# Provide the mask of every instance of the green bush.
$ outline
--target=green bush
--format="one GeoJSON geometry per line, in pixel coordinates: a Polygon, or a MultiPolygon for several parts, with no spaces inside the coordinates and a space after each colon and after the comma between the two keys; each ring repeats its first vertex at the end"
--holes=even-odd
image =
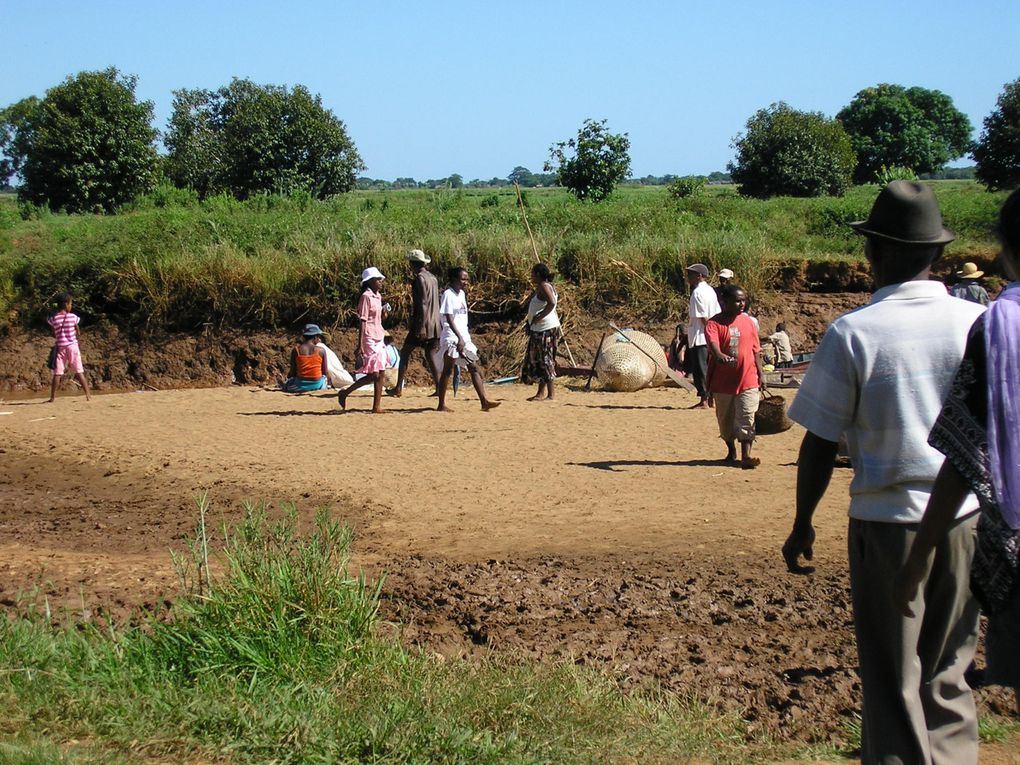
{"type": "Polygon", "coordinates": [[[917,174],[910,167],[894,166],[889,167],[882,165],[876,173],[876,182],[881,188],[894,181],[898,180],[917,181],[917,174]]]}
{"type": "Polygon", "coordinates": [[[704,176],[687,176],[677,178],[667,186],[667,190],[671,197],[675,199],[685,199],[699,194],[703,191],[707,181],[704,176]]]}

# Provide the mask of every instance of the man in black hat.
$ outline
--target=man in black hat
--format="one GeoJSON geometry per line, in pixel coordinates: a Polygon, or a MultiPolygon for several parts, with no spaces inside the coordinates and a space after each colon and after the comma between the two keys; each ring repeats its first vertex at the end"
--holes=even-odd
{"type": "Polygon", "coordinates": [[[427,269],[431,259],[421,249],[411,249],[407,255],[408,264],[414,274],[414,280],[412,284],[412,309],[406,339],[401,350],[397,383],[390,394],[399,398],[402,394],[405,376],[411,353],[418,348],[423,348],[426,364],[432,378],[434,386],[438,386],[439,375],[433,357],[439,346],[440,323],[439,306],[439,290],[438,279],[427,269]]]}
{"type": "Polygon", "coordinates": [[[686,356],[687,371],[692,374],[694,384],[700,401],[691,408],[709,408],[712,401],[706,385],[708,361],[708,343],[705,332],[707,321],[720,312],[721,308],[715,291],[708,283],[709,269],[703,264],[697,263],[688,267],[686,271],[691,293],[689,301],[688,348],[686,356]]]}
{"type": "Polygon", "coordinates": [[[938,205],[929,186],[896,180],[881,191],[867,220],[850,225],[865,238],[865,251],[877,288],[869,304],[836,320],[825,333],[788,415],[807,429],[799,454],[794,525],[782,551],[790,572],[811,573],[798,558],[812,559],[814,536],[811,518],[830,481],[839,440],[845,435],[855,475],[850,487],[848,551],[855,628],[862,685],[862,763],[957,765],[977,763],[977,723],[973,699],[964,677],[976,647],[978,606],[964,583],[973,553],[976,499],[971,495],[962,507],[952,531],[937,548],[929,572],[911,606],[916,618],[903,617],[894,606],[891,582],[907,556],[943,458],[927,441],[962,357],[969,328],[983,308],[948,296],[940,283],[929,280],[928,272],[954,234],[943,227],[938,205]]]}

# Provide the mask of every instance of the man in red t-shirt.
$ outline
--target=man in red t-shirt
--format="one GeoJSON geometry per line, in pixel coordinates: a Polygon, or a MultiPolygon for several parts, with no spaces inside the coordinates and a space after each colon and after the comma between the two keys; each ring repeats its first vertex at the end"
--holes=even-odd
{"type": "Polygon", "coordinates": [[[754,421],[762,392],[766,392],[759,336],[754,323],[743,311],[746,304],[746,292],[735,285],[728,284],[720,289],[721,312],[707,322],[705,332],[709,350],[707,388],[714,395],[720,435],[728,447],[726,460],[733,463],[737,459],[735,440],[741,444],[741,467],[749,470],[760,464],[760,460],[751,456],[751,449],[755,436],[754,421]]]}

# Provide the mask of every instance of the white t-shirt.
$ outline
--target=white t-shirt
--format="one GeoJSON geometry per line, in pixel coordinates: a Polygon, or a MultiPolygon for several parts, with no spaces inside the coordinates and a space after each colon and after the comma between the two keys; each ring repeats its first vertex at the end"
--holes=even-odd
{"type": "Polygon", "coordinates": [[[701,281],[692,292],[689,303],[688,342],[688,347],[706,346],[707,341],[704,331],[704,322],[694,320],[702,318],[705,322],[722,311],[714,289],[705,281],[701,281]]]}
{"type": "MultiPolygon", "coordinates": [[[[939,282],[912,281],[876,290],[869,304],[835,320],[824,335],[789,411],[789,417],[822,439],[836,443],[845,433],[854,474],[850,487],[850,516],[859,520],[904,523],[920,522],[944,456],[928,444],[928,437],[958,369],[971,325],[984,309],[981,305],[950,297],[939,282]]],[[[969,495],[957,517],[971,514],[978,506],[975,496],[969,495]]]]}
{"type": "Polygon", "coordinates": [[[441,324],[440,344],[445,345],[457,342],[457,336],[446,319],[447,314],[452,316],[454,324],[466,343],[472,342],[468,328],[468,307],[465,292],[447,288],[443,293],[440,306],[441,324]]]}

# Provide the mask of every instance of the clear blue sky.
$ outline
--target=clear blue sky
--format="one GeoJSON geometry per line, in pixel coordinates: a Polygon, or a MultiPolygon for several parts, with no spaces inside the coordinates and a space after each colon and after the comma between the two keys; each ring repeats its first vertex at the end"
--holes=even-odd
{"type": "Polygon", "coordinates": [[[599,0],[396,2],[221,0],[162,2],[96,0],[39,2],[0,0],[4,45],[0,62],[0,106],[38,94],[76,72],[113,66],[139,78],[138,95],[155,103],[156,127],[164,130],[175,88],[218,88],[237,75],[264,84],[305,85],[345,122],[373,178],[440,178],[458,172],[466,179],[504,177],[518,164],[540,172],[551,143],[573,136],[585,118],[608,119],[611,130],[630,134],[633,175],[691,174],[722,170],[734,154],[729,144],[755,110],[782,99],[796,108],[834,114],[862,88],[884,81],[945,91],[971,120],[977,133],[1005,83],[1020,76],[1020,0],[944,2],[730,0],[717,2],[603,2],[599,0]]]}

